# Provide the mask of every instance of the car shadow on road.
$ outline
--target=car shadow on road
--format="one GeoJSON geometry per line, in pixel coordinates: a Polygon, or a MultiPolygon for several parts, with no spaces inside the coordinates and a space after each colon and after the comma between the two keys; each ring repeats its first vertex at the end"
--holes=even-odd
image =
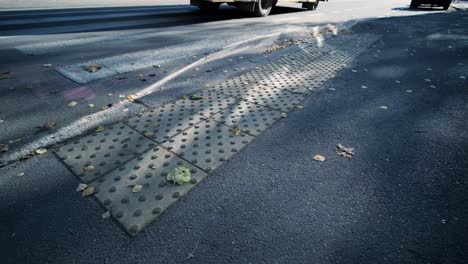
{"type": "Polygon", "coordinates": [[[399,11],[420,12],[437,11],[444,11],[441,7],[435,6],[433,7],[429,6],[425,6],[423,5],[416,8],[411,8],[408,6],[404,7],[400,7],[392,8],[392,10],[399,11]]]}
{"type": "MultiPolygon", "coordinates": [[[[198,8],[188,5],[176,5],[172,6],[123,7],[101,8],[91,8],[48,10],[38,10],[10,11],[0,12],[0,36],[35,35],[89,32],[112,31],[135,29],[160,28],[176,26],[190,25],[200,23],[249,18],[254,16],[248,12],[241,11],[233,7],[223,5],[217,12],[209,13],[201,12],[198,8]]],[[[284,7],[278,6],[272,10],[271,16],[296,12],[306,11],[302,8],[284,7]]]]}

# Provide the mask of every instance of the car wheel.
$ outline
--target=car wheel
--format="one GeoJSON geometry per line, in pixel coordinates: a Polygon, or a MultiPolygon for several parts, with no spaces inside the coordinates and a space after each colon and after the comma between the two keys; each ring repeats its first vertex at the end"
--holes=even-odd
{"type": "Polygon", "coordinates": [[[410,6],[410,8],[417,8],[419,6],[419,2],[415,0],[412,0],[410,6]]]}
{"type": "Polygon", "coordinates": [[[255,3],[254,14],[259,17],[263,17],[268,16],[269,12],[270,13],[273,6],[274,0],[259,0],[259,1],[255,3]]]}
{"type": "Polygon", "coordinates": [[[317,1],[313,3],[312,2],[304,3],[302,4],[302,8],[304,8],[308,10],[313,10],[317,9],[319,2],[320,1],[317,1]]]}
{"type": "Polygon", "coordinates": [[[443,6],[443,10],[448,10],[451,4],[451,1],[449,0],[447,0],[445,4],[443,6]]]}

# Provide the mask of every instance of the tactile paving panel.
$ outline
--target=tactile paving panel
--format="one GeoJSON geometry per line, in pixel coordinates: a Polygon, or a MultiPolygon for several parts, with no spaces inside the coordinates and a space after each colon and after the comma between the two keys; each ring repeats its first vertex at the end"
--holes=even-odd
{"type": "Polygon", "coordinates": [[[286,112],[300,105],[305,98],[305,94],[293,93],[285,90],[275,89],[259,89],[248,93],[243,99],[252,102],[275,109],[281,111],[286,112]]]}
{"type": "Polygon", "coordinates": [[[140,132],[149,138],[161,143],[191,126],[203,120],[202,116],[193,113],[188,109],[173,103],[170,103],[143,113],[127,121],[127,124],[132,128],[140,132]]]}
{"type": "Polygon", "coordinates": [[[214,120],[221,122],[233,127],[237,127],[243,131],[255,136],[260,134],[275,122],[281,118],[281,112],[270,108],[253,103],[245,101],[241,101],[222,112],[221,112],[214,116],[214,120]]]}
{"type": "Polygon", "coordinates": [[[100,177],[111,170],[114,169],[154,146],[156,144],[130,128],[124,124],[120,123],[108,128],[102,132],[96,133],[74,141],[60,148],[57,152],[58,156],[62,159],[75,174],[79,176],[81,181],[88,183],[100,177]],[[90,169],[90,165],[95,169],[90,169]]]}
{"type": "Polygon", "coordinates": [[[305,97],[303,94],[293,93],[289,92],[285,90],[278,89],[274,89],[267,86],[256,84],[248,84],[239,86],[228,86],[212,88],[212,92],[213,91],[224,94],[254,103],[260,104],[278,110],[283,111],[287,111],[292,109],[303,101],[305,97]]]}
{"type": "Polygon", "coordinates": [[[111,214],[125,229],[130,235],[135,235],[147,225],[153,221],[167,208],[174,203],[198,183],[205,178],[207,174],[201,170],[189,164],[180,158],[161,147],[154,147],[154,148],[99,179],[91,185],[95,188],[95,196],[111,214]],[[190,169],[192,178],[190,183],[183,185],[178,185],[167,181],[166,178],[170,171],[181,166],[185,166],[190,169]],[[141,190],[135,188],[135,186],[141,187],[141,190]]]}
{"type": "Polygon", "coordinates": [[[236,103],[237,99],[233,98],[214,92],[210,90],[202,90],[191,96],[199,97],[202,99],[194,100],[190,99],[190,96],[185,99],[181,99],[174,102],[174,103],[190,110],[191,112],[196,113],[207,118],[209,118],[233,104],[236,103]]]}
{"type": "Polygon", "coordinates": [[[319,88],[380,37],[369,35],[345,35],[328,40],[322,48],[315,45],[304,45],[298,51],[282,57],[274,62],[259,67],[216,85],[214,89],[202,91],[198,94],[203,100],[181,100],[154,109],[132,119],[127,122],[135,131],[122,124],[118,124],[100,133],[96,133],[62,147],[57,153],[72,170],[85,182],[95,181],[90,184],[96,188],[95,195],[130,234],[135,235],[167,208],[206,176],[206,172],[210,172],[241,149],[282,116],[281,111],[288,110],[295,106],[313,89],[319,88]],[[181,186],[174,186],[164,180],[172,169],[185,165],[192,170],[192,183],[181,186]],[[160,143],[165,147],[157,146],[149,138],[160,143]],[[95,166],[93,170],[85,169],[89,165],[95,166]],[[135,186],[142,187],[135,190],[135,186]]]}
{"type": "Polygon", "coordinates": [[[210,120],[206,120],[198,124],[172,138],[167,142],[163,144],[164,147],[176,153],[184,159],[208,172],[213,170],[223,162],[228,159],[251,141],[253,140],[253,136],[248,135],[242,132],[236,136],[233,128],[224,125],[210,120]]]}

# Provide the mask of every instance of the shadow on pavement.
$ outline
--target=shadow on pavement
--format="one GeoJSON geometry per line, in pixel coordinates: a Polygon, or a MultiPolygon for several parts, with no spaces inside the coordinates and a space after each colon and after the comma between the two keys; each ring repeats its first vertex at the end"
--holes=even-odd
{"type": "MultiPolygon", "coordinates": [[[[208,22],[239,19],[252,17],[251,13],[240,11],[234,7],[223,5],[218,12],[210,13],[201,13],[197,7],[186,5],[176,5],[174,6],[164,6],[97,8],[46,10],[16,11],[0,12],[0,36],[33,35],[87,32],[110,31],[134,29],[159,28],[187,25],[208,22]],[[13,20],[13,24],[8,22],[13,20]]],[[[271,13],[272,16],[282,14],[305,11],[304,9],[278,6],[271,13]]],[[[267,17],[265,20],[272,19],[267,17]]]]}

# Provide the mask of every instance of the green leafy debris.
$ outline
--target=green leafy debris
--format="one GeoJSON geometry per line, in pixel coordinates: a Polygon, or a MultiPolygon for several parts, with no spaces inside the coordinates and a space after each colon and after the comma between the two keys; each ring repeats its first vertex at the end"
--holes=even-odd
{"type": "Polygon", "coordinates": [[[191,179],[191,175],[190,170],[188,167],[184,166],[180,166],[171,170],[167,177],[167,180],[179,185],[183,185],[189,183],[191,179]]]}

